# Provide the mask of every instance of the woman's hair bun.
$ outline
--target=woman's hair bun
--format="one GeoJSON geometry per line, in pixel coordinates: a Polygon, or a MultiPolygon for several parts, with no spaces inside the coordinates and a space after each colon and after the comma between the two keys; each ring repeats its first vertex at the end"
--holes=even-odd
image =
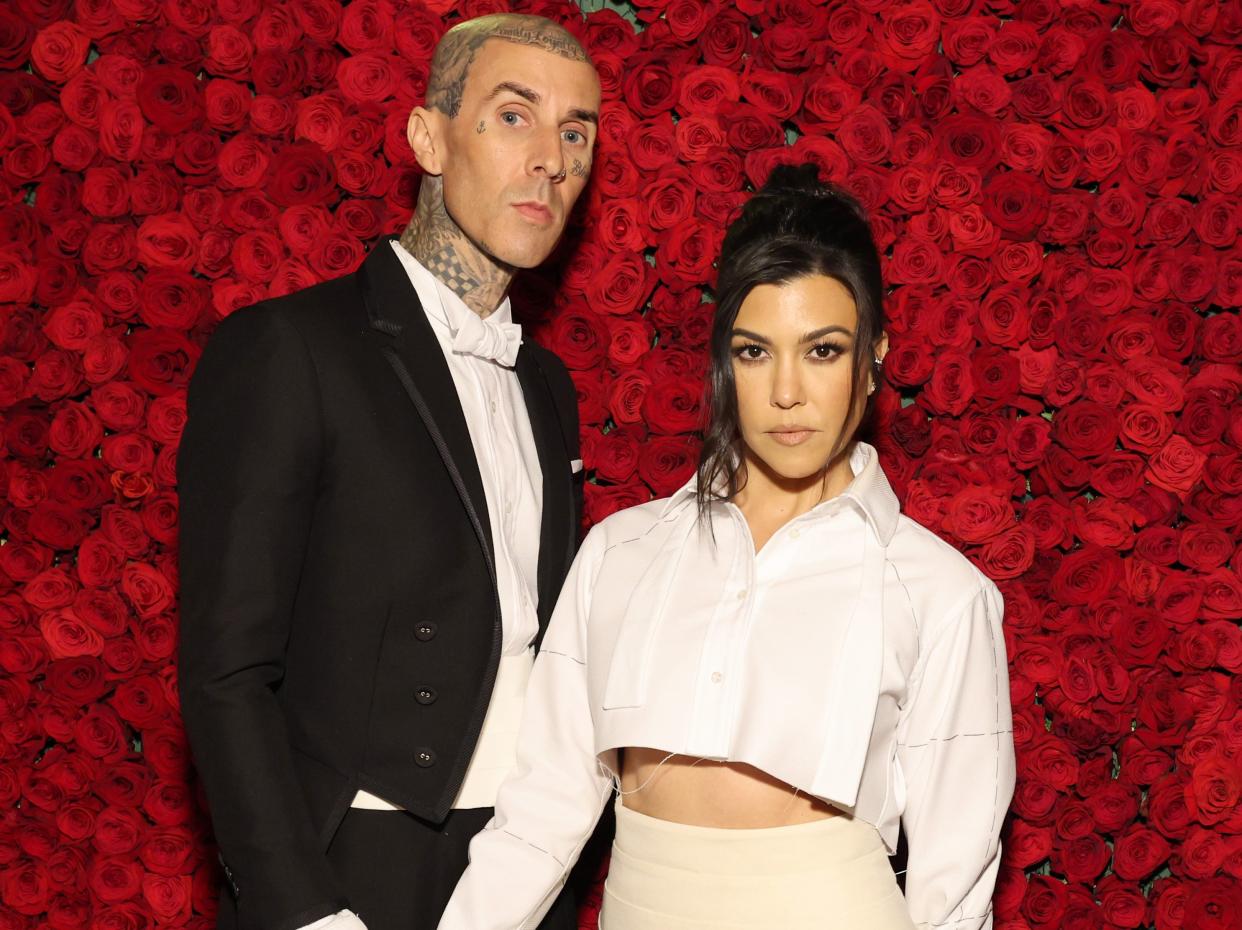
{"type": "Polygon", "coordinates": [[[816,209],[812,204],[831,210],[843,208],[860,220],[866,223],[866,212],[860,203],[851,194],[834,184],[820,181],[818,167],[810,162],[801,164],[780,164],[773,168],[763,186],[757,191],[754,199],[762,203],[770,203],[774,200],[785,202],[791,200],[802,203],[804,209],[816,209]]]}
{"type": "Polygon", "coordinates": [[[758,191],[759,195],[793,193],[821,195],[831,190],[821,183],[819,179],[817,166],[809,162],[798,165],[788,164],[779,164],[773,168],[762,188],[758,191]]]}

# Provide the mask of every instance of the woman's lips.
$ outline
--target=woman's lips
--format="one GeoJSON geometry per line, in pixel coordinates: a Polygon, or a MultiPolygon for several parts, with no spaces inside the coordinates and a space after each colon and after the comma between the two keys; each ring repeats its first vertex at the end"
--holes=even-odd
{"type": "Polygon", "coordinates": [[[769,431],[769,435],[776,441],[784,445],[791,446],[799,445],[811,437],[817,431],[807,428],[797,428],[795,429],[785,429],[769,431]]]}
{"type": "Polygon", "coordinates": [[[525,217],[540,224],[547,224],[551,223],[553,218],[551,210],[546,206],[537,202],[530,201],[514,204],[515,209],[525,217]]]}

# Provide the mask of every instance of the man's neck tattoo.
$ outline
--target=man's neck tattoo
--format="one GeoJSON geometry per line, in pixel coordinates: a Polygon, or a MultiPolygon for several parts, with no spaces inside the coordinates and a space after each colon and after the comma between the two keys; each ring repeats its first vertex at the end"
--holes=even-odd
{"type": "Polygon", "coordinates": [[[502,301],[514,275],[514,269],[489,256],[471,241],[449,215],[444,204],[442,177],[426,175],[422,180],[415,214],[400,237],[400,244],[438,279],[460,297],[467,306],[482,318],[490,316],[502,301]]]}

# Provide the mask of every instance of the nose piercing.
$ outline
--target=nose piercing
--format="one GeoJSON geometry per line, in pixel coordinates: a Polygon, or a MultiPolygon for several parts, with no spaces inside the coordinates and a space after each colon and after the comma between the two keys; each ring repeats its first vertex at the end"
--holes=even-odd
{"type": "Polygon", "coordinates": [[[567,175],[566,169],[562,168],[562,170],[556,175],[551,177],[555,181],[564,181],[567,175]]]}

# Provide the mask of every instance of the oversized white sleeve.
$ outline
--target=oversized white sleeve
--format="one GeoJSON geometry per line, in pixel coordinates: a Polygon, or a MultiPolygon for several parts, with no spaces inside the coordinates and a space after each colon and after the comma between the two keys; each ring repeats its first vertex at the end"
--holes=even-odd
{"type": "Polygon", "coordinates": [[[595,826],[612,789],[612,779],[596,758],[587,684],[586,630],[593,583],[602,553],[604,533],[597,529],[588,534],[566,579],[531,674],[518,740],[515,766],[499,789],[494,817],[469,845],[470,863],[456,887],[438,926],[440,930],[522,930],[536,927],[551,906],[595,826]]]}
{"type": "Polygon", "coordinates": [[[902,819],[908,845],[905,893],[910,914],[918,930],[987,930],[993,926],[991,901],[1000,861],[1000,831],[1015,785],[1015,766],[1005,644],[1002,631],[1003,600],[995,585],[986,583],[931,631],[931,644],[919,657],[897,734],[897,756],[908,794],[902,819]]]}

